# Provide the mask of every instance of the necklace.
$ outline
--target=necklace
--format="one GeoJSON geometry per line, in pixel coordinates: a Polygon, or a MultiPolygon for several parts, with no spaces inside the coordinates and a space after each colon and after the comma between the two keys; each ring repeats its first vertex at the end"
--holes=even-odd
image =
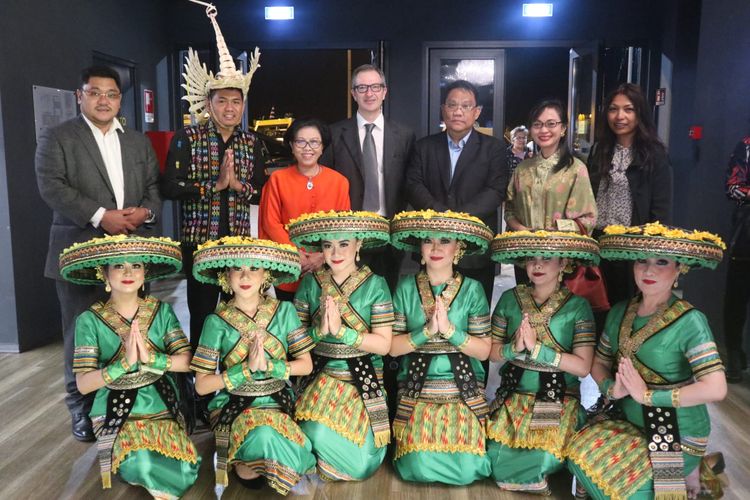
{"type": "Polygon", "coordinates": [[[316,165],[316,169],[315,173],[311,175],[307,175],[307,179],[306,189],[308,190],[312,190],[314,186],[313,182],[313,178],[317,176],[320,172],[320,165],[316,165]]]}

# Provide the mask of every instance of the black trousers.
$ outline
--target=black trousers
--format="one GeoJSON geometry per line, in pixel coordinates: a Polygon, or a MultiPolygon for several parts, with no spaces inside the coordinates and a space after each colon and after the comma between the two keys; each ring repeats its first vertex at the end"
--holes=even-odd
{"type": "Polygon", "coordinates": [[[730,259],[729,263],[724,302],[724,328],[726,349],[732,359],[739,361],[743,355],[743,335],[747,312],[748,301],[750,301],[750,260],[740,260],[730,259]]]}
{"type": "Polygon", "coordinates": [[[94,400],[95,392],[83,396],[77,389],[75,374],[73,372],[73,358],[75,343],[75,321],[78,316],[96,302],[102,300],[106,300],[107,295],[102,286],[93,286],[79,285],[60,280],[56,280],[56,289],[60,307],[63,333],[64,349],[64,379],[66,392],[65,401],[71,415],[79,413],[87,415],[90,411],[94,400]]]}
{"type": "Polygon", "coordinates": [[[201,333],[206,317],[214,311],[222,295],[222,291],[219,286],[202,283],[196,280],[193,276],[192,270],[193,266],[193,253],[196,248],[195,246],[182,244],[183,262],[183,267],[187,280],[187,303],[190,314],[190,341],[193,353],[197,348],[201,333]]]}

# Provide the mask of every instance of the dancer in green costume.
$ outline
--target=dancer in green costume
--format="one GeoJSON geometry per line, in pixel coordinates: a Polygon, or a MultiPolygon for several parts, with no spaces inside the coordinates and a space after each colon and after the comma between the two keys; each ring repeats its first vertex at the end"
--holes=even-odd
{"type": "Polygon", "coordinates": [[[218,392],[209,405],[212,425],[216,438],[216,482],[218,496],[228,484],[227,470],[232,464],[240,483],[252,489],[260,488],[264,482],[284,496],[296,485],[303,475],[313,470],[315,462],[310,443],[293,419],[293,396],[288,381],[290,376],[307,375],[313,367],[309,353],[313,343],[300,323],[292,304],[267,296],[266,292],[272,284],[296,280],[300,271],[298,254],[294,247],[265,240],[234,236],[206,242],[195,251],[193,272],[197,280],[219,285],[234,298],[221,304],[206,319],[191,367],[196,373],[196,390],[200,395],[218,392]]]}
{"type": "Polygon", "coordinates": [[[401,478],[411,481],[466,485],[490,475],[490,466],[485,449],[485,420],[488,410],[484,392],[485,372],[481,362],[487,359],[490,346],[489,306],[481,284],[454,271],[454,267],[464,254],[480,254],[486,252],[492,233],[479,219],[465,213],[426,211],[397,213],[392,222],[391,240],[394,247],[421,253],[424,267],[417,275],[404,278],[398,284],[394,296],[394,308],[396,319],[391,356],[403,356],[397,379],[399,383],[398,407],[393,426],[397,444],[393,464],[401,478]]]}
{"type": "Polygon", "coordinates": [[[64,250],[60,257],[61,276],[69,281],[81,284],[105,283],[110,299],[96,303],[76,319],[74,370],[79,391],[83,394],[97,391],[91,413],[96,436],[103,488],[111,488],[111,474],[116,473],[127,483],[144,487],[155,498],[168,499],[181,497],[197,480],[200,458],[185,430],[184,416],[180,412],[177,385],[169,372],[188,372],[191,357],[190,346],[171,307],[153,297],[139,297],[138,292],[145,282],[165,277],[181,269],[180,245],[166,238],[147,238],[119,235],[93,239],[64,250]]]}
{"type": "Polygon", "coordinates": [[[363,480],[374,474],[383,461],[390,438],[388,413],[382,380],[383,372],[382,356],[389,352],[393,319],[391,296],[385,279],[375,274],[366,266],[357,267],[359,249],[382,246],[389,241],[389,225],[385,218],[370,212],[337,212],[331,211],[304,215],[290,222],[289,229],[290,238],[298,246],[322,251],[326,265],[320,270],[305,275],[295,295],[295,306],[302,322],[309,330],[316,343],[313,353],[314,368],[311,376],[301,382],[296,416],[303,430],[313,443],[313,450],[317,457],[319,474],[325,480],[363,480]]]}
{"type": "Polygon", "coordinates": [[[704,456],[710,432],[710,423],[706,403],[722,400],[727,391],[724,370],[705,316],[671,292],[680,274],[692,266],[714,268],[722,258],[723,242],[716,236],[708,233],[670,228],[655,223],[636,227],[608,226],[600,240],[601,255],[604,259],[634,261],[634,278],[640,294],[629,301],[617,304],[609,313],[602,336],[597,346],[591,375],[614,407],[597,417],[599,421],[583,428],[569,443],[567,453],[570,467],[580,486],[596,499],[654,498],[661,499],[696,498],[702,488],[715,497],[721,496],[721,486],[716,474],[721,472],[724,463],[719,454],[704,456]]]}
{"type": "Polygon", "coordinates": [[[593,357],[595,341],[593,313],[588,302],[561,285],[564,268],[576,261],[598,263],[598,245],[592,238],[574,233],[539,231],[517,231],[500,234],[492,242],[493,260],[504,263],[521,263],[529,277],[530,285],[519,285],[501,295],[492,317],[492,331],[493,341],[489,359],[506,362],[501,369],[502,383],[491,406],[488,428],[488,453],[492,466],[492,477],[501,489],[549,494],[548,476],[564,467],[564,450],[567,442],[583,424],[585,414],[580,402],[579,379],[588,375],[593,357]]]}

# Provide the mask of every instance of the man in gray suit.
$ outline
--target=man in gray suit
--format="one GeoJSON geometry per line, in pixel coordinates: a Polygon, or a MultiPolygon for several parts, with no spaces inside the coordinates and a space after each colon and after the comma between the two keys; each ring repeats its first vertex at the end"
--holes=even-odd
{"type": "MultiPolygon", "coordinates": [[[[382,104],[388,91],[383,71],[374,65],[366,64],[353,70],[351,94],[359,107],[354,117],[333,124],[331,128],[331,142],[322,155],[320,163],[338,171],[349,180],[351,206],[353,210],[373,211],[389,218],[406,207],[403,189],[405,172],[415,141],[415,136],[412,130],[383,117],[382,104]]],[[[363,252],[362,259],[375,273],[385,277],[391,288],[395,288],[402,254],[389,246],[384,248],[363,252]]]]}
{"type": "Polygon", "coordinates": [[[81,86],[76,92],[82,115],[41,133],[38,142],[35,161],[38,186],[43,199],[54,212],[44,276],[55,280],[61,311],[64,343],[66,400],[72,419],[72,436],[81,441],[95,440],[88,414],[91,408],[94,394],[83,396],[77,389],[73,365],[75,318],[97,300],[105,298],[101,287],[75,285],[62,280],[59,273],[58,258],[63,249],[73,244],[109,234],[150,233],[150,225],[155,221],[161,206],[158,188],[158,165],[149,140],[142,134],[122,127],[116,117],[120,109],[121,87],[119,75],[108,66],[93,66],[82,71],[81,86]]]}

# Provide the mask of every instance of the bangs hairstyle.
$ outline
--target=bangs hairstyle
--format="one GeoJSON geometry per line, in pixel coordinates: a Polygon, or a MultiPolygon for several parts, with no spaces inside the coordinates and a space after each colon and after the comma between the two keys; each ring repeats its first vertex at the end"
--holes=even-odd
{"type": "MultiPolygon", "coordinates": [[[[554,109],[558,114],[561,122],[560,126],[567,129],[568,121],[567,114],[562,102],[558,99],[547,99],[540,102],[530,111],[529,118],[529,127],[531,130],[533,124],[546,109],[554,109]]],[[[562,136],[558,145],[559,160],[551,171],[555,173],[574,164],[574,158],[571,152],[565,137],[562,136]]]]}
{"type": "Polygon", "coordinates": [[[620,85],[608,94],[605,98],[596,132],[596,146],[592,154],[591,162],[592,170],[598,172],[602,179],[609,179],[612,161],[617,137],[610,127],[608,121],[608,110],[615,97],[622,94],[632,103],[637,121],[633,144],[633,163],[648,172],[654,164],[666,156],[666,149],[659,138],[650,107],[640,86],[630,83],[620,85]]]}
{"type": "Polygon", "coordinates": [[[321,150],[326,148],[330,144],[331,136],[329,127],[319,119],[310,117],[305,117],[294,120],[292,124],[284,134],[283,141],[285,146],[292,150],[292,143],[300,129],[307,127],[313,127],[317,129],[321,137],[322,146],[321,150]]]}

